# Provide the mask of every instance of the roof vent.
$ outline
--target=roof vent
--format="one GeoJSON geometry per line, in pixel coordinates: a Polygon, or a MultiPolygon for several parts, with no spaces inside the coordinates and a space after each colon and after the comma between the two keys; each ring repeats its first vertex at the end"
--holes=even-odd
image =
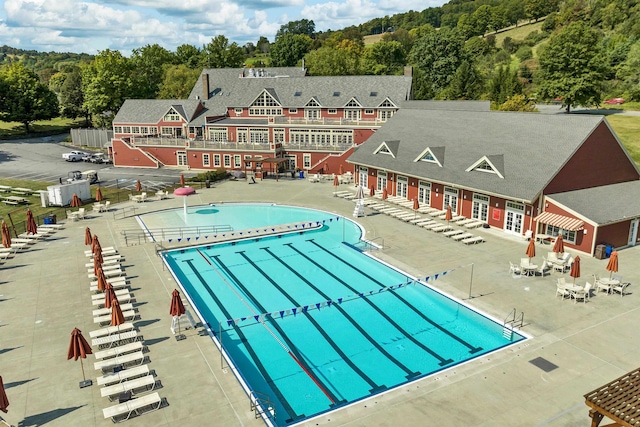
{"type": "Polygon", "coordinates": [[[294,96],[298,97],[302,95],[302,92],[298,91],[297,90],[294,94],[294,96]]]}
{"type": "Polygon", "coordinates": [[[373,91],[371,93],[370,91],[370,95],[371,97],[375,97],[379,94],[377,92],[373,91]]]}
{"type": "Polygon", "coordinates": [[[340,96],[340,92],[335,92],[334,91],[333,96],[336,97],[340,96]]]}

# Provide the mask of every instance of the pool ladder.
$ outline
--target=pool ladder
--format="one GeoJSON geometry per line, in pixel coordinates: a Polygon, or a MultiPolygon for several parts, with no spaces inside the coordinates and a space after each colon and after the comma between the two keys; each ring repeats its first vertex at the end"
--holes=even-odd
{"type": "Polygon", "coordinates": [[[509,340],[513,339],[513,331],[515,327],[522,328],[524,321],[524,312],[521,312],[518,316],[517,313],[516,308],[513,308],[506,317],[503,324],[503,337],[509,340]]]}
{"type": "Polygon", "coordinates": [[[275,421],[275,409],[273,408],[273,404],[270,400],[269,396],[263,393],[257,392],[251,389],[250,394],[250,408],[254,413],[255,419],[265,417],[265,416],[271,418],[275,421]]]}

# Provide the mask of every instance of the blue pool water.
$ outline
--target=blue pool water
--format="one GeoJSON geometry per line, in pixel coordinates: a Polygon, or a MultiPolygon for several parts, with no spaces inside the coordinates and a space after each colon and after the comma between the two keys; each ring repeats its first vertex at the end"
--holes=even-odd
{"type": "Polygon", "coordinates": [[[422,284],[415,284],[410,277],[362,253],[356,247],[361,237],[361,230],[355,223],[325,212],[284,206],[232,204],[198,208],[190,211],[187,224],[205,225],[209,222],[232,224],[235,230],[299,221],[323,221],[324,225],[321,230],[166,252],[164,259],[203,319],[208,323],[249,388],[269,397],[275,412],[274,424],[284,426],[390,389],[524,339],[516,333],[511,340],[503,338],[501,325],[422,284]]]}

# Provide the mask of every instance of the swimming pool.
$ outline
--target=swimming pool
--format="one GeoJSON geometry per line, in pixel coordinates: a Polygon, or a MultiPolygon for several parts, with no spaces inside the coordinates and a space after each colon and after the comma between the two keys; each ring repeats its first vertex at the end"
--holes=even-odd
{"type": "Polygon", "coordinates": [[[517,333],[510,339],[503,338],[501,325],[425,285],[415,283],[413,278],[361,252],[356,246],[361,236],[361,230],[355,223],[326,212],[282,206],[229,204],[194,209],[189,224],[230,221],[236,230],[297,221],[319,221],[324,223],[322,229],[292,234],[177,250],[163,253],[164,259],[199,314],[210,326],[246,387],[268,397],[275,414],[274,425],[288,425],[401,385],[525,339],[517,333]]]}

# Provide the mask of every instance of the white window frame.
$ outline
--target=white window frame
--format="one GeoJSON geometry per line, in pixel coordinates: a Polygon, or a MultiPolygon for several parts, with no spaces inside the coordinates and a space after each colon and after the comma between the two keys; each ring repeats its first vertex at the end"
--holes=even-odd
{"type": "Polygon", "coordinates": [[[328,114],[337,114],[337,109],[329,109],[327,110],[328,114]]]}
{"type": "Polygon", "coordinates": [[[206,153],[202,155],[203,167],[210,167],[210,154],[206,153]]]}
{"type": "Polygon", "coordinates": [[[221,155],[219,154],[214,154],[214,167],[220,167],[221,165],[221,155]]]}
{"type": "Polygon", "coordinates": [[[564,240],[569,243],[575,244],[576,242],[577,232],[563,229],[549,224],[546,224],[545,230],[545,234],[552,236],[556,236],[562,234],[564,240]]]}
{"type": "Polygon", "coordinates": [[[408,197],[408,177],[398,175],[396,179],[396,196],[406,198],[408,197]]]}
{"type": "Polygon", "coordinates": [[[303,156],[303,169],[307,169],[307,170],[311,168],[311,158],[312,158],[310,153],[304,153],[303,156]]]}
{"type": "Polygon", "coordinates": [[[243,111],[243,108],[234,108],[234,112],[236,116],[238,116],[242,115],[243,111]]]}
{"type": "Polygon", "coordinates": [[[367,115],[372,115],[374,114],[374,110],[372,109],[365,109],[365,110],[364,114],[367,115]]]}
{"type": "Polygon", "coordinates": [[[430,205],[431,183],[422,181],[419,181],[418,186],[418,201],[422,204],[427,206],[431,206],[430,205]]]}
{"type": "Polygon", "coordinates": [[[231,168],[231,155],[227,154],[226,153],[223,157],[224,163],[224,168],[231,168]]]}
{"type": "Polygon", "coordinates": [[[242,165],[242,159],[241,155],[234,155],[234,168],[240,168],[242,165]]]}
{"type": "Polygon", "coordinates": [[[297,108],[290,108],[288,109],[289,113],[290,114],[297,114],[297,108]]]}
{"type": "Polygon", "coordinates": [[[484,195],[480,194],[473,194],[472,211],[472,219],[477,219],[481,221],[488,222],[488,215],[490,204],[490,200],[489,196],[484,195]]]}
{"type": "Polygon", "coordinates": [[[238,129],[237,130],[237,142],[246,144],[248,141],[248,129],[246,128],[240,128],[238,129]]]}

